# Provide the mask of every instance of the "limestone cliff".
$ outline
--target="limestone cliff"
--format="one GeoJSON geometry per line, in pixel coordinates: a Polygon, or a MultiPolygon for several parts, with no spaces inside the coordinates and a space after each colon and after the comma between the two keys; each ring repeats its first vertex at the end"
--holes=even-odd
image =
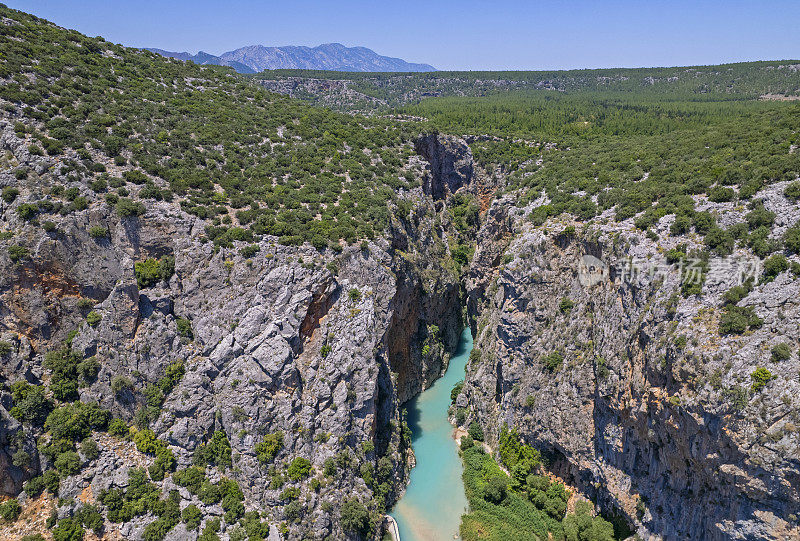
{"type": "MultiPolygon", "coordinates": [[[[543,451],[553,470],[600,504],[610,514],[622,514],[644,539],[782,539],[799,538],[800,413],[797,345],[800,316],[800,280],[787,270],[768,280],[757,270],[753,287],[734,301],[764,320],[741,333],[721,333],[720,320],[725,312],[723,294],[740,282],[736,260],[752,261],[753,256],[745,247],[726,260],[712,259],[701,294],[682,295],[680,264],[666,259],[670,249],[702,248],[702,242],[692,234],[675,237],[670,234],[671,215],[660,219],[655,240],[635,228],[630,220],[617,223],[604,215],[588,223],[553,219],[538,227],[525,219],[530,208],[516,208],[510,196],[495,201],[484,219],[467,284],[476,349],[458,405],[472,413],[494,440],[504,423],[517,428],[527,443],[543,451]],[[755,367],[765,367],[771,375],[766,385],[755,385],[755,367]],[[790,355],[775,356],[772,348],[783,342],[790,344],[790,355]]],[[[798,207],[784,200],[782,182],[757,195],[778,216],[773,235],[798,219],[798,207]]],[[[732,205],[701,202],[727,224],[743,220],[742,212],[732,205]]]]}
{"type": "MultiPolygon", "coordinates": [[[[419,188],[405,196],[414,212],[408,216],[398,213],[384,237],[337,251],[279,245],[274,237],[263,237],[255,253],[243,255],[239,249],[219,249],[203,238],[204,221],[167,202],[154,203],[143,216],[122,218],[104,203],[59,217],[50,233],[8,211],[3,214],[3,229],[17,231],[14,242],[31,247],[26,258],[14,262],[4,248],[0,257],[0,307],[3,342],[10,345],[0,364],[0,420],[0,466],[3,494],[18,495],[24,483],[49,465],[36,448],[37,430],[26,429],[9,414],[12,404],[10,385],[22,379],[34,385],[53,378],[43,359],[66,342],[81,359],[96,359],[100,369],[79,390],[81,402],[97,404],[130,424],[147,423],[176,456],[178,468],[189,466],[195,453],[217,433],[225,434],[232,450],[232,466],[211,473],[235,478],[245,495],[245,509],[262,512],[276,536],[280,523],[287,539],[342,537],[338,508],[347,497],[393,501],[405,483],[411,453],[400,412],[402,403],[439,377],[462,330],[462,287],[445,241],[448,232],[429,196],[419,188]],[[315,486],[282,478],[281,472],[296,457],[307,459],[324,482],[315,486]],[[282,446],[271,464],[260,463],[255,448],[268,434],[282,434],[282,446]],[[136,263],[174,261],[172,271],[149,282],[136,274],[136,263]],[[186,372],[159,401],[152,398],[167,368],[179,361],[186,372]],[[287,486],[296,488],[302,507],[288,511],[287,486]],[[27,464],[15,464],[12,457],[23,450],[32,457],[27,464]],[[101,239],[88,233],[96,225],[108,229],[101,239]],[[337,464],[335,475],[320,476],[332,460],[337,464]]],[[[85,501],[95,502],[103,491],[127,486],[129,468],[153,463],[152,457],[119,447],[125,443],[98,433],[99,457],[87,460],[80,473],[62,479],[57,496],[70,503],[58,512],[66,517],[85,501]]],[[[31,156],[7,123],[1,122],[3,150],[38,173],[22,181],[2,172],[2,182],[20,190],[13,207],[41,197],[41,186],[57,175],[51,158],[31,156]]],[[[106,524],[107,534],[139,539],[151,518],[139,517],[121,524],[106,524]]],[[[219,505],[207,505],[168,478],[159,486],[165,494],[176,488],[208,517],[222,515],[219,505]]],[[[199,534],[180,525],[169,534],[175,538],[194,538],[199,534]]],[[[22,493],[24,508],[34,503],[22,493]]]]}

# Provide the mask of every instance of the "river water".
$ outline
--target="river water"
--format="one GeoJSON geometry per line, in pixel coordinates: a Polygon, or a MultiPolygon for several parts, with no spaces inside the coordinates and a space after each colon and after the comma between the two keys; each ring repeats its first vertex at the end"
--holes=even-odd
{"type": "Polygon", "coordinates": [[[407,490],[390,514],[397,521],[402,541],[442,541],[457,538],[461,516],[466,511],[467,505],[462,478],[462,464],[452,435],[454,428],[448,421],[447,414],[450,403],[450,393],[455,383],[464,378],[466,365],[473,342],[468,326],[462,334],[457,352],[451,357],[447,372],[428,389],[406,404],[408,424],[412,432],[412,443],[416,458],[416,466],[412,469],[407,490]]]}

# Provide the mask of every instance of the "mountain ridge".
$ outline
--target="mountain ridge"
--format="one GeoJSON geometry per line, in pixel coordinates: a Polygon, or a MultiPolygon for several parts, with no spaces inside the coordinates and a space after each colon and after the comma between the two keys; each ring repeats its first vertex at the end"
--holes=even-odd
{"type": "Polygon", "coordinates": [[[260,45],[249,45],[217,55],[201,51],[194,55],[187,52],[176,52],[155,48],[146,49],[159,55],[186,61],[190,60],[200,65],[223,65],[233,67],[238,73],[255,73],[270,69],[321,69],[335,71],[358,72],[418,72],[437,71],[429,64],[408,62],[399,58],[380,55],[364,46],[349,47],[335,42],[322,44],[315,47],[299,46],[292,45],[275,47],[260,45]]]}

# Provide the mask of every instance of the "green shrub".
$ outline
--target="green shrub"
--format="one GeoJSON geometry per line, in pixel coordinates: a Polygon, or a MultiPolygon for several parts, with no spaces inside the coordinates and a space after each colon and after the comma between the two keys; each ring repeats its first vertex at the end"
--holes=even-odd
{"type": "Polygon", "coordinates": [[[763,202],[759,202],[759,204],[755,205],[752,211],[745,216],[745,219],[748,225],[749,229],[754,230],[761,226],[771,228],[774,223],[776,214],[765,209],[763,202]]]}
{"type": "Polygon", "coordinates": [[[43,425],[52,407],[52,403],[46,398],[45,391],[43,386],[31,385],[24,381],[19,381],[11,384],[11,392],[14,405],[10,411],[11,415],[20,421],[30,423],[37,426],[43,425]]]}
{"type": "Polygon", "coordinates": [[[752,280],[749,280],[742,285],[734,286],[723,294],[723,300],[724,304],[730,304],[734,305],[737,304],[749,294],[752,289],[752,280]]]}
{"type": "Polygon", "coordinates": [[[12,464],[16,467],[24,469],[30,467],[31,458],[30,454],[20,448],[12,454],[12,464]]]}
{"type": "Polygon", "coordinates": [[[789,269],[789,263],[786,257],[781,254],[775,254],[768,258],[764,262],[764,282],[770,282],[781,273],[789,269]]]}
{"type": "Polygon", "coordinates": [[[614,534],[614,527],[612,523],[599,516],[594,516],[592,503],[584,501],[578,501],[575,505],[575,513],[569,514],[563,519],[563,525],[566,541],[614,541],[616,538],[614,534]]]}
{"type": "Polygon", "coordinates": [[[464,386],[464,380],[459,380],[453,387],[450,392],[451,404],[455,404],[457,398],[459,394],[461,394],[462,390],[464,386]]]}
{"type": "Polygon", "coordinates": [[[123,178],[128,182],[138,185],[142,185],[147,182],[148,178],[143,172],[136,170],[129,170],[123,172],[123,178]]]}
{"type": "Polygon", "coordinates": [[[227,523],[232,524],[240,517],[244,514],[244,506],[243,504],[244,496],[236,481],[223,477],[218,484],[221,497],[221,505],[225,513],[225,519],[227,523]]]}
{"type": "Polygon", "coordinates": [[[90,311],[86,317],[86,321],[90,326],[94,327],[98,325],[102,319],[102,317],[99,313],[95,311],[90,311]]]}
{"type": "Polygon", "coordinates": [[[99,362],[94,356],[83,360],[77,364],[77,371],[80,377],[86,382],[90,382],[96,379],[101,367],[99,362]]]}
{"type": "Polygon", "coordinates": [[[189,531],[198,529],[201,523],[202,519],[202,513],[196,505],[190,503],[182,512],[182,520],[186,525],[186,527],[189,531]]]}
{"type": "Polygon", "coordinates": [[[193,339],[193,331],[191,321],[185,318],[178,317],[176,320],[176,324],[179,336],[191,340],[193,339]]]}
{"type": "Polygon", "coordinates": [[[96,441],[90,437],[84,439],[81,443],[80,448],[81,453],[88,460],[94,460],[98,458],[100,454],[99,447],[96,441]]]}
{"type": "Polygon", "coordinates": [[[118,215],[124,218],[131,217],[137,217],[143,215],[146,211],[143,204],[124,197],[117,200],[116,205],[116,211],[118,215]]]}
{"type": "Polygon", "coordinates": [[[17,245],[10,245],[7,249],[11,261],[15,263],[21,260],[29,257],[29,250],[23,246],[17,245]]]}
{"type": "Polygon", "coordinates": [[[81,508],[75,513],[75,519],[77,520],[86,527],[94,531],[97,536],[101,534],[103,527],[103,517],[96,507],[90,504],[83,504],[81,508]]]}
{"type": "Polygon", "coordinates": [[[759,258],[763,258],[778,249],[778,243],[770,238],[769,240],[770,229],[762,226],[751,233],[747,240],[747,244],[759,258]]]}
{"type": "Polygon", "coordinates": [[[198,541],[219,541],[220,539],[217,534],[220,530],[221,519],[219,517],[207,520],[202,534],[198,537],[198,541]]]}
{"type": "Polygon", "coordinates": [[[194,464],[199,465],[215,465],[223,469],[232,465],[232,450],[226,433],[218,430],[214,432],[210,441],[205,444],[199,446],[195,451],[193,459],[194,464]]]}
{"type": "Polygon", "coordinates": [[[720,256],[725,256],[732,253],[735,243],[735,239],[729,230],[724,230],[718,227],[714,226],[708,232],[705,237],[705,244],[708,249],[720,256]]]}
{"type": "Polygon", "coordinates": [[[771,348],[771,362],[778,362],[787,360],[791,357],[792,351],[791,344],[783,342],[775,345],[771,348]]]}
{"type": "Polygon", "coordinates": [[[39,212],[39,208],[36,204],[24,203],[17,206],[16,212],[20,218],[26,221],[33,220],[39,212]]]}
{"type": "Polygon", "coordinates": [[[127,437],[129,433],[129,429],[127,424],[121,419],[117,418],[112,418],[108,425],[108,433],[114,436],[121,437],[127,437]]]}
{"type": "Polygon", "coordinates": [[[10,342],[6,341],[0,341],[0,357],[3,357],[8,355],[12,352],[13,348],[12,344],[10,342]]]}
{"type": "Polygon", "coordinates": [[[767,369],[763,367],[759,367],[751,373],[751,381],[752,379],[751,390],[753,393],[758,392],[764,388],[770,381],[776,377],[767,369]]]}
{"type": "Polygon", "coordinates": [[[54,466],[62,475],[67,476],[73,475],[81,470],[81,461],[79,455],[73,451],[67,451],[62,453],[55,459],[54,466]]]}
{"type": "Polygon", "coordinates": [[[89,229],[89,234],[92,238],[97,239],[101,239],[109,237],[109,232],[107,228],[102,226],[94,226],[89,229]]]}
{"type": "Polygon", "coordinates": [[[2,190],[2,198],[7,204],[11,204],[17,197],[20,193],[18,189],[14,187],[4,187],[2,190]]]}
{"type": "Polygon", "coordinates": [[[748,404],[748,392],[746,388],[741,386],[734,386],[724,392],[725,397],[734,411],[740,411],[745,409],[748,404]]]}
{"type": "Polygon", "coordinates": [[[11,499],[1,504],[0,505],[0,516],[4,521],[11,522],[15,522],[21,513],[21,507],[19,503],[16,499],[11,499]]]}
{"type": "Polygon", "coordinates": [[[370,515],[368,510],[358,499],[351,498],[344,501],[341,508],[340,521],[341,527],[345,532],[358,534],[362,536],[366,536],[370,530],[370,515]]]}
{"type": "Polygon", "coordinates": [[[220,491],[218,486],[211,483],[207,480],[203,480],[200,490],[198,494],[199,499],[206,505],[212,505],[218,503],[221,499],[220,491]]]}
{"type": "Polygon", "coordinates": [[[677,236],[685,234],[689,232],[692,224],[692,220],[690,216],[684,215],[676,216],[675,220],[670,227],[670,235],[677,236]]]}
{"type": "Polygon", "coordinates": [[[24,490],[28,496],[32,498],[36,497],[46,490],[52,494],[57,495],[59,490],[60,478],[58,474],[55,470],[48,470],[40,476],[30,479],[24,486],[24,490]]]}
{"type": "Polygon", "coordinates": [[[542,464],[541,455],[539,451],[530,446],[523,443],[516,429],[509,430],[505,423],[501,430],[498,449],[500,458],[502,462],[509,470],[513,470],[519,465],[524,464],[526,470],[533,471],[539,468],[542,464]]]}
{"type": "Polygon", "coordinates": [[[97,180],[90,182],[89,186],[95,193],[99,193],[105,191],[108,186],[107,181],[101,178],[97,180]]]}
{"type": "Polygon", "coordinates": [[[283,432],[277,432],[265,435],[263,441],[255,445],[254,450],[259,461],[262,465],[266,465],[272,462],[283,446],[283,432]]]}
{"type": "Polygon", "coordinates": [[[734,334],[740,334],[744,332],[749,328],[758,328],[763,324],[763,320],[756,315],[752,307],[741,307],[729,304],[724,307],[719,324],[719,332],[721,335],[734,334]]]}
{"type": "Polygon", "coordinates": [[[545,368],[551,372],[555,372],[560,368],[563,363],[563,355],[558,351],[553,351],[542,359],[543,364],[545,368]]]}
{"type": "Polygon", "coordinates": [[[82,541],[85,533],[83,528],[79,520],[75,518],[66,518],[59,520],[57,526],[52,531],[54,541],[82,541]]]}
{"type": "Polygon", "coordinates": [[[52,375],[50,387],[54,394],[55,398],[62,401],[73,401],[77,399],[78,395],[77,390],[79,383],[79,376],[78,367],[82,359],[80,354],[66,346],[56,350],[48,352],[45,356],[44,363],[44,367],[52,371],[52,375]]]}
{"type": "Polygon", "coordinates": [[[595,360],[596,375],[598,379],[603,380],[609,377],[611,373],[607,365],[605,358],[601,357],[596,357],[595,360]]]}
{"type": "Polygon", "coordinates": [[[481,497],[488,502],[496,504],[500,504],[506,497],[507,493],[508,481],[506,475],[498,476],[500,475],[488,478],[482,488],[481,493],[481,497]]]}
{"type": "Polygon", "coordinates": [[[44,426],[49,430],[54,439],[63,439],[73,442],[80,441],[89,435],[92,429],[102,430],[106,428],[110,419],[110,413],[95,404],[87,404],[76,402],[55,409],[48,415],[44,426]]]}
{"type": "Polygon", "coordinates": [[[191,466],[182,470],[176,471],[172,476],[173,481],[180,486],[185,487],[191,493],[196,495],[200,492],[203,483],[206,479],[203,469],[195,466],[191,466]]]}
{"type": "Polygon", "coordinates": [[[309,476],[312,468],[311,463],[308,459],[301,457],[295,457],[289,465],[287,469],[287,473],[290,479],[294,481],[298,481],[309,476]]]}
{"type": "Polygon", "coordinates": [[[562,297],[559,303],[559,311],[566,314],[570,312],[574,306],[574,303],[567,297],[562,297]]]}
{"type": "Polygon", "coordinates": [[[731,188],[720,186],[716,186],[708,191],[708,197],[710,201],[718,203],[723,202],[728,202],[733,200],[736,195],[735,191],[731,188]]]}
{"type": "Polygon", "coordinates": [[[164,441],[156,438],[155,434],[150,429],[143,429],[136,432],[133,438],[137,448],[141,452],[147,454],[155,455],[156,459],[154,463],[151,467],[151,476],[158,477],[163,479],[164,472],[174,470],[177,462],[172,452],[164,441]]]}
{"type": "Polygon", "coordinates": [[[784,195],[789,199],[796,201],[800,198],[800,181],[793,181],[786,186],[784,190],[784,195]]]}
{"type": "Polygon", "coordinates": [[[787,229],[784,234],[783,239],[784,245],[787,250],[791,253],[797,254],[800,253],[800,223],[796,223],[795,225],[787,229]]]}
{"type": "Polygon", "coordinates": [[[174,274],[175,264],[174,258],[170,256],[165,256],[157,260],[153,258],[149,258],[143,261],[139,261],[134,264],[134,269],[138,287],[144,289],[154,286],[160,281],[167,281],[174,274]]]}
{"type": "Polygon", "coordinates": [[[257,254],[260,250],[260,247],[256,244],[252,244],[254,245],[249,245],[240,249],[240,254],[243,258],[247,259],[251,258],[257,254]]]}
{"type": "Polygon", "coordinates": [[[470,437],[477,441],[482,442],[484,441],[484,434],[483,430],[481,426],[477,421],[472,421],[468,429],[468,433],[470,437]]]}
{"type": "Polygon", "coordinates": [[[75,198],[71,205],[74,210],[80,211],[84,210],[89,207],[87,198],[80,196],[75,198]]]}
{"type": "Polygon", "coordinates": [[[115,395],[119,396],[127,391],[132,391],[134,387],[133,383],[127,376],[118,375],[113,377],[111,383],[111,387],[115,395]]]}

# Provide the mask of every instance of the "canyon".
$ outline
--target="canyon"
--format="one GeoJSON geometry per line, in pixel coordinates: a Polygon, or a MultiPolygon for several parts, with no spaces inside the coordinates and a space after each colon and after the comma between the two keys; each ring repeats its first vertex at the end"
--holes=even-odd
{"type": "MultiPolygon", "coordinates": [[[[404,495],[419,502],[430,466],[412,444],[420,439],[419,403],[436,402],[436,448],[452,433],[464,437],[446,443],[450,483],[480,442],[482,502],[508,512],[511,495],[536,510],[540,537],[576,540],[578,508],[599,539],[800,539],[800,191],[798,114],[789,101],[758,99],[768,91],[793,96],[798,86],[796,63],[772,62],[719,67],[478,74],[264,74],[245,78],[228,67],[197,65],[106,42],[0,6],[0,367],[0,538],[23,539],[30,535],[155,540],[382,539],[388,515],[403,516],[404,495]],[[563,490],[563,508],[536,500],[532,485],[563,490]],[[508,456],[509,433],[519,456],[508,456]]],[[[464,539],[506,539],[478,516],[478,534],[460,526],[464,539]]],[[[523,526],[511,539],[535,536],[523,526]]],[[[465,470],[464,496],[474,501],[465,470]]],[[[461,517],[448,516],[448,535],[461,517]]]]}

